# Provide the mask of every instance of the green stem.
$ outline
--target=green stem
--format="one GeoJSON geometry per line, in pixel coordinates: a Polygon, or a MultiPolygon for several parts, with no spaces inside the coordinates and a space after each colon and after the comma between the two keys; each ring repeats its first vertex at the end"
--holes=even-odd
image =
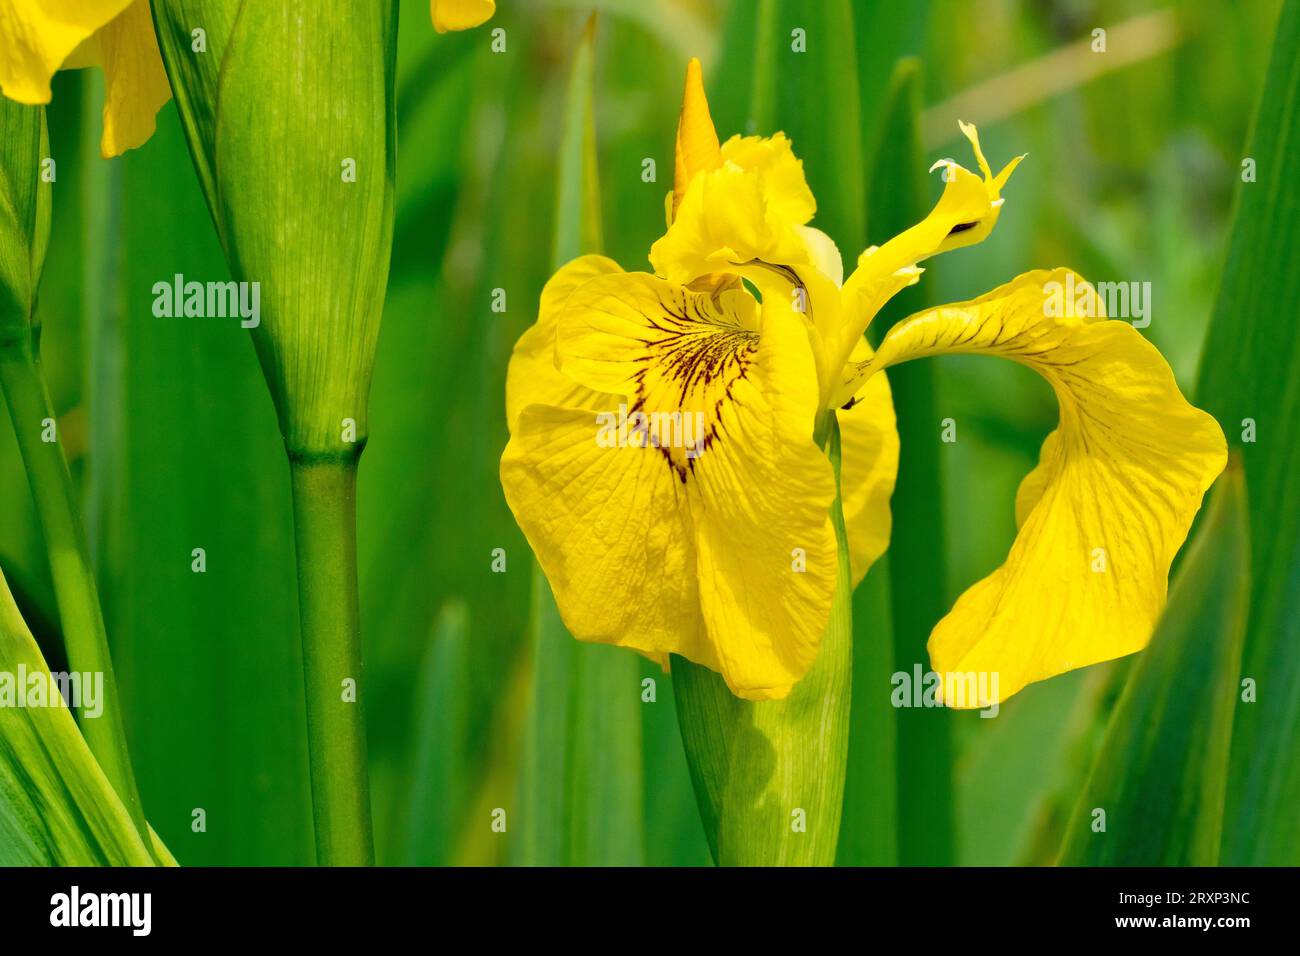
{"type": "Polygon", "coordinates": [[[118,691],[108,645],[105,625],[85,536],[68,467],[57,438],[55,419],[44,381],[35,336],[28,334],[0,344],[0,382],[6,398],[46,545],[68,664],[73,671],[103,674],[102,710],[98,717],[84,713],[78,701],[79,726],[84,739],[125,806],[147,847],[152,845],[129,755],[118,691]],[[56,440],[46,442],[45,435],[52,434],[56,440]]]}
{"type": "Polygon", "coordinates": [[[290,459],[295,526],[310,769],[318,864],[329,866],[372,866],[374,857],[367,765],[357,578],[355,500],[356,460],[290,459]]]}
{"type": "MultiPolygon", "coordinates": [[[[680,729],[698,804],[713,855],[719,865],[760,866],[830,866],[835,862],[842,813],[849,735],[852,663],[851,579],[841,504],[838,493],[830,511],[838,542],[838,579],[830,617],[816,661],[785,699],[755,702],[734,697],[718,674],[675,656],[671,662],[680,729]]],[[[816,433],[839,475],[839,432],[832,414],[819,421],[816,433]]]]}

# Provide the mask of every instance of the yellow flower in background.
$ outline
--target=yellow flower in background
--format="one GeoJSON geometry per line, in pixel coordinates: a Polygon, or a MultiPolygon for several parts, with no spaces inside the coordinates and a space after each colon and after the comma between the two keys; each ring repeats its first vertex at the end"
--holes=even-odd
{"type": "Polygon", "coordinates": [[[0,9],[0,93],[17,102],[29,105],[50,103],[51,95],[50,80],[57,70],[101,66],[105,75],[105,96],[101,153],[106,159],[146,143],[156,127],[156,114],[172,95],[157,46],[148,0],[8,0],[0,9]]]}
{"type": "MultiPolygon", "coordinates": [[[[1002,191],[1019,159],[993,175],[973,127],[962,123],[981,174],[943,160],[945,191],[927,218],[883,245],[863,251],[847,281],[834,242],[809,224],[817,207],[789,142],[783,135],[735,137],[720,145],[708,113],[698,61],[691,62],[678,132],[676,171],[667,231],[649,250],[655,273],[627,273],[605,257],[584,256],[561,268],[543,290],[538,320],[517,343],[507,378],[507,415],[512,434],[500,466],[506,498],[547,576],[567,627],[579,639],[627,646],[661,660],[673,652],[719,672],[736,695],[753,700],[784,697],[813,663],[829,617],[836,581],[836,542],[829,511],[837,488],[822,442],[832,413],[841,432],[841,487],[854,584],[887,546],[898,439],[884,369],[912,358],[958,352],[997,354],[1032,367],[1053,385],[1061,405],[1060,422],[1017,495],[1019,533],[1004,566],[963,594],[929,640],[933,668],[941,674],[997,673],[996,699],[1004,699],[1031,682],[1142,648],[1163,605],[1168,570],[1206,491],[1227,460],[1218,423],[1184,401],[1162,356],[1129,323],[1103,320],[1092,288],[1067,270],[1028,273],[976,300],[926,311],[896,325],[873,356],[862,333],[891,295],[920,279],[924,259],[983,240],[1001,215],[1002,191]],[[1067,285],[1089,308],[1056,309],[1067,285]]],[[[985,706],[994,700],[961,698],[946,675],[943,698],[953,706],[985,706]]]]}
{"type": "Polygon", "coordinates": [[[431,14],[434,27],[438,33],[470,29],[478,26],[490,19],[495,13],[495,0],[431,0],[431,14]]]}

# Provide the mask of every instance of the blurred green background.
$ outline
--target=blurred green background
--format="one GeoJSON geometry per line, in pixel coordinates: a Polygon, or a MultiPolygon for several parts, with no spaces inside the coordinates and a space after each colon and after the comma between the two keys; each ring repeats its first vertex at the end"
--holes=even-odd
{"type": "MultiPolygon", "coordinates": [[[[361,595],[376,836],[380,862],[397,864],[553,862],[520,845],[525,833],[562,828],[562,820],[530,819],[518,772],[540,735],[529,641],[532,558],[501,496],[496,466],[506,439],[503,400],[506,362],[549,274],[565,85],[586,16],[599,9],[594,94],[606,252],[628,269],[645,268],[649,244],[662,233],[682,75],[688,56],[701,56],[718,132],[788,132],[821,204],[817,218],[851,263],[863,245],[889,239],[891,179],[872,176],[911,157],[885,130],[895,61],[919,58],[920,159],[973,163],[956,120],[976,122],[993,167],[1026,151],[994,235],[982,245],[937,259],[881,322],[933,302],[971,298],[1031,268],[1070,265],[1091,279],[1152,283],[1151,337],[1190,394],[1225,255],[1234,189],[1271,45],[1277,3],[963,0],[853,4],[850,29],[837,30],[828,4],[614,0],[566,3],[505,1],[485,29],[438,37],[424,0],[403,0],[399,39],[397,236],[359,487],[361,595]],[[805,27],[809,52],[792,53],[788,36],[805,27]],[[496,807],[508,811],[507,833],[489,828],[496,807]],[[1089,49],[1097,27],[1107,29],[1107,52],[1089,49]],[[505,289],[507,312],[491,311],[492,290],[505,289]],[[506,549],[507,572],[492,572],[494,548],[506,549]],[[506,30],[506,52],[491,51],[494,28],[506,30]],[[658,181],[643,181],[644,159],[655,160],[658,181]]],[[[150,821],[182,864],[303,864],[312,854],[288,478],[272,409],[248,336],[234,320],[154,318],[151,286],[178,273],[203,281],[229,278],[171,104],[147,146],[108,163],[97,156],[102,78],[87,71],[58,74],[48,124],[57,171],[53,234],[41,292],[42,354],[85,505],[142,797],[150,821]],[[207,573],[191,573],[192,549],[206,549],[207,573]],[[206,810],[206,833],[191,830],[193,809],[206,810]]],[[[1028,687],[991,720],[943,711],[923,715],[933,751],[897,748],[900,861],[996,865],[1051,862],[1129,663],[1121,660],[1028,687]]],[[[947,608],[962,590],[1000,564],[1014,535],[1014,492],[1057,418],[1051,391],[1026,368],[975,358],[947,358],[931,364],[935,415],[957,420],[958,442],[940,447],[941,495],[928,503],[946,544],[929,567],[894,569],[893,601],[914,592],[947,608]]],[[[703,865],[709,858],[678,737],[669,676],[637,658],[622,693],[638,705],[570,707],[563,732],[613,726],[634,748],[601,812],[621,830],[600,862],[703,865]],[[656,701],[641,702],[641,677],[657,679],[656,701]]],[[[60,667],[54,604],[40,536],[7,415],[0,417],[0,561],[53,669],[60,667]]],[[[924,182],[930,202],[942,187],[937,172],[924,182]]]]}

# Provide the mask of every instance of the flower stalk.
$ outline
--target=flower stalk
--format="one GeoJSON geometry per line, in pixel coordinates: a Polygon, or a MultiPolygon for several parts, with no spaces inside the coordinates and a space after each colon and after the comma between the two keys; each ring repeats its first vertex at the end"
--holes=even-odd
{"type": "Polygon", "coordinates": [[[328,459],[292,458],[290,464],[297,558],[312,797],[319,864],[334,866],[371,866],[374,857],[367,767],[364,704],[358,689],[363,682],[356,558],[355,494],[357,459],[328,459]]]}

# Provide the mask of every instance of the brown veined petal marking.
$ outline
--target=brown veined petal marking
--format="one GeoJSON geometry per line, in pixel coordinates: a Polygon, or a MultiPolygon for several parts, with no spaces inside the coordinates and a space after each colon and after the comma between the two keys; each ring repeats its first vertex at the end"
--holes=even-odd
{"type": "Polygon", "coordinates": [[[748,375],[757,355],[759,338],[757,303],[743,290],[726,290],[715,298],[642,274],[626,274],[584,283],[567,301],[557,337],[557,364],[563,373],[591,389],[626,396],[632,437],[656,449],[680,481],[685,482],[694,468],[694,463],[717,439],[721,412],[737,383],[748,375]]]}
{"type": "Polygon", "coordinates": [[[559,369],[590,390],[624,397],[626,424],[616,437],[589,412],[529,406],[521,415],[501,467],[509,503],[552,584],[564,621],[577,638],[630,646],[649,654],[677,653],[719,672],[736,695],[759,700],[784,696],[812,663],[829,616],[836,575],[836,544],[828,510],[835,493],[832,469],[811,438],[819,397],[814,361],[803,318],[776,304],[759,315],[756,301],[742,290],[698,294],[644,273],[593,278],[569,295],[560,317],[555,353],[559,369]]]}

